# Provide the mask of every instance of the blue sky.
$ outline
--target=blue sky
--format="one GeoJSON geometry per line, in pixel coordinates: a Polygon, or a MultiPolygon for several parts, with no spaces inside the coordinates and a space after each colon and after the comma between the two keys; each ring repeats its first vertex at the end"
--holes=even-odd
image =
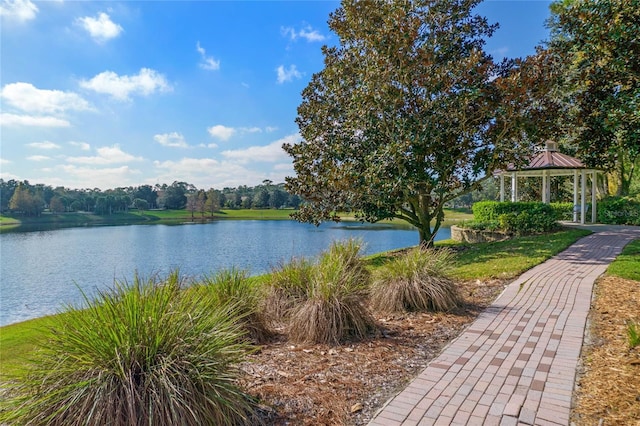
{"type": "MultiPolygon", "coordinates": [[[[313,74],[323,68],[321,45],[337,43],[337,37],[330,32],[325,21],[340,2],[328,1],[62,1],[0,0],[1,13],[0,40],[0,177],[74,188],[101,188],[186,181],[202,189],[257,185],[267,178],[277,183],[293,172],[290,158],[281,150],[282,143],[299,141],[295,119],[302,92],[313,74]]],[[[548,16],[548,1],[488,1],[480,5],[478,11],[501,26],[486,48],[495,58],[527,56],[549,35],[543,23],[548,16]]]]}

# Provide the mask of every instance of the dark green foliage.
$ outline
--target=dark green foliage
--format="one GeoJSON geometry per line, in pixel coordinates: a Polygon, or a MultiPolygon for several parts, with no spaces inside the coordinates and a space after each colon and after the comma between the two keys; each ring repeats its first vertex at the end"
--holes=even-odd
{"type": "Polygon", "coordinates": [[[557,216],[553,207],[548,204],[540,202],[504,202],[484,201],[473,204],[472,208],[474,215],[474,221],[481,223],[492,223],[497,221],[501,230],[518,235],[523,235],[547,232],[557,229],[557,216]]]}
{"type": "Polygon", "coordinates": [[[562,203],[558,202],[556,203],[551,203],[550,205],[554,211],[557,220],[569,221],[573,219],[573,211],[574,207],[573,203],[567,202],[562,203]]]}
{"type": "Polygon", "coordinates": [[[552,13],[549,23],[553,33],[548,48],[557,55],[564,57],[563,80],[560,87],[566,94],[566,101],[570,114],[566,129],[573,142],[578,148],[578,156],[590,167],[603,167],[615,174],[618,195],[627,195],[638,169],[640,158],[640,109],[638,102],[640,91],[640,59],[638,39],[640,32],[640,0],[589,0],[571,1],[563,0],[552,2],[550,9],[552,13]]]}
{"type": "Polygon", "coordinates": [[[403,219],[418,229],[421,244],[431,246],[444,217],[444,204],[463,194],[478,188],[487,175],[510,162],[516,163],[529,153],[530,141],[523,141],[511,107],[519,102],[510,95],[510,87],[501,77],[508,75],[509,64],[496,64],[482,48],[497,27],[475,13],[479,0],[411,1],[368,2],[345,0],[329,19],[329,26],[337,35],[337,45],[323,48],[324,69],[314,75],[303,93],[296,120],[303,141],[282,146],[292,158],[296,176],[287,178],[287,189],[303,197],[305,201],[295,218],[315,224],[327,220],[339,220],[339,212],[355,212],[358,218],[372,223],[389,217],[403,219]]]}
{"type": "Polygon", "coordinates": [[[166,281],[144,280],[136,276],[132,284],[118,282],[112,291],[100,293],[96,300],[87,300],[87,309],[70,308],[65,314],[52,317],[50,329],[25,371],[9,386],[0,410],[0,423],[5,424],[70,425],[161,425],[194,425],[211,424],[222,425],[255,424],[251,400],[234,384],[236,371],[234,365],[242,360],[249,347],[241,339],[243,332],[229,309],[216,306],[200,289],[182,290],[178,273],[173,273],[166,281]]]}
{"type": "Polygon", "coordinates": [[[494,231],[500,229],[500,224],[498,220],[490,221],[483,221],[481,222],[473,220],[474,221],[465,221],[456,225],[462,228],[474,230],[487,230],[494,231]]]}
{"type": "Polygon", "coordinates": [[[598,202],[597,207],[597,218],[600,223],[628,225],[640,225],[640,200],[630,197],[609,197],[598,202]]]}

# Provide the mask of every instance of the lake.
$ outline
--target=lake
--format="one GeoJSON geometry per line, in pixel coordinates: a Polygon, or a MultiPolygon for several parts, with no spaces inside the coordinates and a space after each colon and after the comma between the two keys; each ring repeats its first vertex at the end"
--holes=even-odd
{"type": "MultiPolygon", "coordinates": [[[[140,225],[70,228],[44,231],[0,234],[0,326],[59,312],[67,304],[82,304],[82,291],[90,297],[98,290],[112,287],[114,280],[131,280],[136,271],[144,277],[157,273],[162,276],[177,268],[183,275],[196,277],[234,266],[247,270],[253,275],[267,272],[273,267],[294,257],[314,257],[327,248],[332,241],[353,238],[363,239],[365,246],[365,255],[418,244],[418,232],[413,228],[381,224],[341,223],[326,223],[318,227],[287,220],[276,221],[223,220],[202,224],[164,225],[140,225]]],[[[438,234],[436,240],[450,238],[450,230],[444,227],[438,234]]]]}

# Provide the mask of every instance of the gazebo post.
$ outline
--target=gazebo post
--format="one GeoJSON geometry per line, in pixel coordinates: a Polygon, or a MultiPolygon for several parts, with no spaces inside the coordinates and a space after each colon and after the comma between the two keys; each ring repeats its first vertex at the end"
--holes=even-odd
{"type": "Polygon", "coordinates": [[[547,197],[547,187],[548,183],[547,179],[548,179],[546,171],[543,171],[542,176],[542,202],[544,203],[548,203],[549,201],[547,197]]]}
{"type": "Polygon", "coordinates": [[[591,222],[596,224],[597,218],[597,198],[596,194],[597,190],[597,174],[596,170],[593,170],[592,175],[592,214],[591,222]]]}
{"type": "Polygon", "coordinates": [[[504,173],[501,173],[500,176],[500,202],[504,202],[505,194],[505,188],[504,173]]]}
{"type": "Polygon", "coordinates": [[[578,171],[574,169],[573,188],[573,222],[576,223],[578,222],[578,171]]]}
{"type": "Polygon", "coordinates": [[[517,194],[518,190],[517,185],[517,174],[515,171],[511,176],[511,192],[512,190],[511,197],[511,201],[516,203],[517,199],[517,194]]]}
{"type": "Polygon", "coordinates": [[[581,203],[580,222],[581,224],[585,224],[586,201],[586,170],[582,168],[581,173],[581,203]]]}

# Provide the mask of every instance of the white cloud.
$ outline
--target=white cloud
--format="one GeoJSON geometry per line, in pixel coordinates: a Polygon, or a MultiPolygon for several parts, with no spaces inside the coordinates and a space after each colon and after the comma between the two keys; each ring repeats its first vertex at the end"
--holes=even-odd
{"type": "Polygon", "coordinates": [[[290,157],[282,148],[283,143],[296,143],[300,140],[300,136],[297,134],[293,134],[264,146],[254,146],[244,149],[222,151],[221,155],[230,160],[234,160],[241,163],[258,162],[283,162],[290,157]]]}
{"type": "Polygon", "coordinates": [[[236,133],[236,129],[231,127],[227,127],[222,125],[215,125],[207,129],[209,134],[213,137],[223,141],[227,141],[236,133]]]}
{"type": "Polygon", "coordinates": [[[70,121],[49,116],[42,116],[20,115],[8,113],[0,113],[0,126],[18,126],[41,127],[70,127],[70,121]]]}
{"type": "Polygon", "coordinates": [[[241,134],[239,135],[250,133],[248,134],[267,132],[271,132],[277,130],[277,127],[272,127],[268,126],[263,129],[259,127],[255,126],[249,127],[240,127],[234,128],[221,125],[217,125],[208,128],[207,130],[211,136],[221,140],[226,141],[236,134],[241,134]]]}
{"type": "Polygon", "coordinates": [[[127,76],[120,76],[111,71],[106,71],[97,75],[90,80],[82,80],[80,83],[81,87],[92,90],[98,93],[107,94],[118,100],[125,101],[130,99],[130,95],[137,94],[146,96],[158,91],[165,92],[173,90],[163,75],[154,70],[143,67],[137,75],[127,76]]]}
{"type": "Polygon", "coordinates": [[[71,164],[67,164],[58,166],[50,172],[55,173],[55,177],[49,177],[45,180],[53,186],[60,185],[71,188],[100,188],[104,189],[113,188],[115,182],[122,186],[137,185],[139,179],[140,171],[125,165],[119,167],[101,168],[78,166],[71,164]],[[58,179],[57,177],[63,175],[65,179],[58,179]]]}
{"type": "Polygon", "coordinates": [[[154,136],[154,140],[160,144],[164,146],[171,147],[188,148],[190,146],[186,142],[184,137],[181,133],[173,132],[172,133],[158,134],[154,136]]]}
{"type": "Polygon", "coordinates": [[[310,26],[308,25],[297,31],[292,27],[281,27],[281,34],[285,37],[289,37],[292,41],[296,41],[299,38],[304,38],[308,42],[319,42],[323,41],[328,38],[315,30],[310,26]]]}
{"type": "Polygon", "coordinates": [[[218,145],[214,143],[210,143],[206,144],[202,143],[198,145],[198,147],[203,148],[218,148],[218,145]]]}
{"type": "Polygon", "coordinates": [[[44,161],[50,160],[51,158],[51,157],[40,155],[35,155],[27,157],[27,160],[39,162],[44,161]]]}
{"type": "Polygon", "coordinates": [[[198,40],[196,48],[201,57],[201,61],[199,65],[202,69],[209,70],[218,70],[220,67],[220,62],[218,59],[217,61],[212,57],[206,55],[206,49],[202,48],[198,40]]]}
{"type": "Polygon", "coordinates": [[[0,158],[0,164],[10,164],[11,162],[12,161],[2,158],[0,158]]]}
{"type": "Polygon", "coordinates": [[[63,113],[70,110],[83,111],[92,109],[89,103],[76,93],[57,90],[38,89],[30,83],[18,82],[8,84],[3,87],[0,96],[10,105],[23,111],[33,113],[46,113],[50,114],[63,113]]]}
{"type": "Polygon", "coordinates": [[[143,161],[143,157],[137,157],[123,151],[118,144],[108,147],[101,147],[96,149],[97,155],[95,156],[67,157],[67,162],[77,164],[105,165],[109,164],[126,163],[136,161],[143,161]]]}
{"type": "Polygon", "coordinates": [[[29,0],[2,0],[0,4],[0,16],[5,17],[10,20],[13,20],[19,22],[25,22],[34,19],[39,9],[34,3],[29,0]]]}
{"type": "Polygon", "coordinates": [[[61,146],[57,144],[50,141],[44,141],[42,142],[36,142],[27,144],[27,146],[31,147],[32,148],[50,150],[55,149],[59,149],[62,147],[61,146]]]}
{"type": "Polygon", "coordinates": [[[80,148],[82,150],[86,151],[90,150],[90,144],[85,142],[81,142],[71,141],[67,144],[80,148]]]}
{"type": "Polygon", "coordinates": [[[261,133],[262,131],[262,129],[258,127],[242,127],[238,129],[238,130],[243,133],[261,133]]]}
{"type": "Polygon", "coordinates": [[[92,17],[84,17],[78,18],[76,22],[84,28],[96,42],[103,43],[109,40],[117,37],[122,33],[123,29],[121,26],[112,21],[108,14],[101,12],[96,18],[92,17]]]}
{"type": "Polygon", "coordinates": [[[258,170],[254,167],[246,167],[236,162],[226,161],[220,161],[210,158],[185,158],[175,161],[153,162],[159,174],[147,182],[151,184],[158,182],[170,182],[176,180],[188,182],[199,188],[214,188],[235,187],[242,185],[253,185],[266,179],[280,182],[284,179],[283,175],[258,170]]]}
{"type": "Polygon", "coordinates": [[[277,75],[277,82],[280,84],[292,81],[294,78],[299,79],[303,76],[297,69],[296,65],[289,65],[289,69],[285,69],[283,65],[281,65],[276,69],[277,75]]]}

